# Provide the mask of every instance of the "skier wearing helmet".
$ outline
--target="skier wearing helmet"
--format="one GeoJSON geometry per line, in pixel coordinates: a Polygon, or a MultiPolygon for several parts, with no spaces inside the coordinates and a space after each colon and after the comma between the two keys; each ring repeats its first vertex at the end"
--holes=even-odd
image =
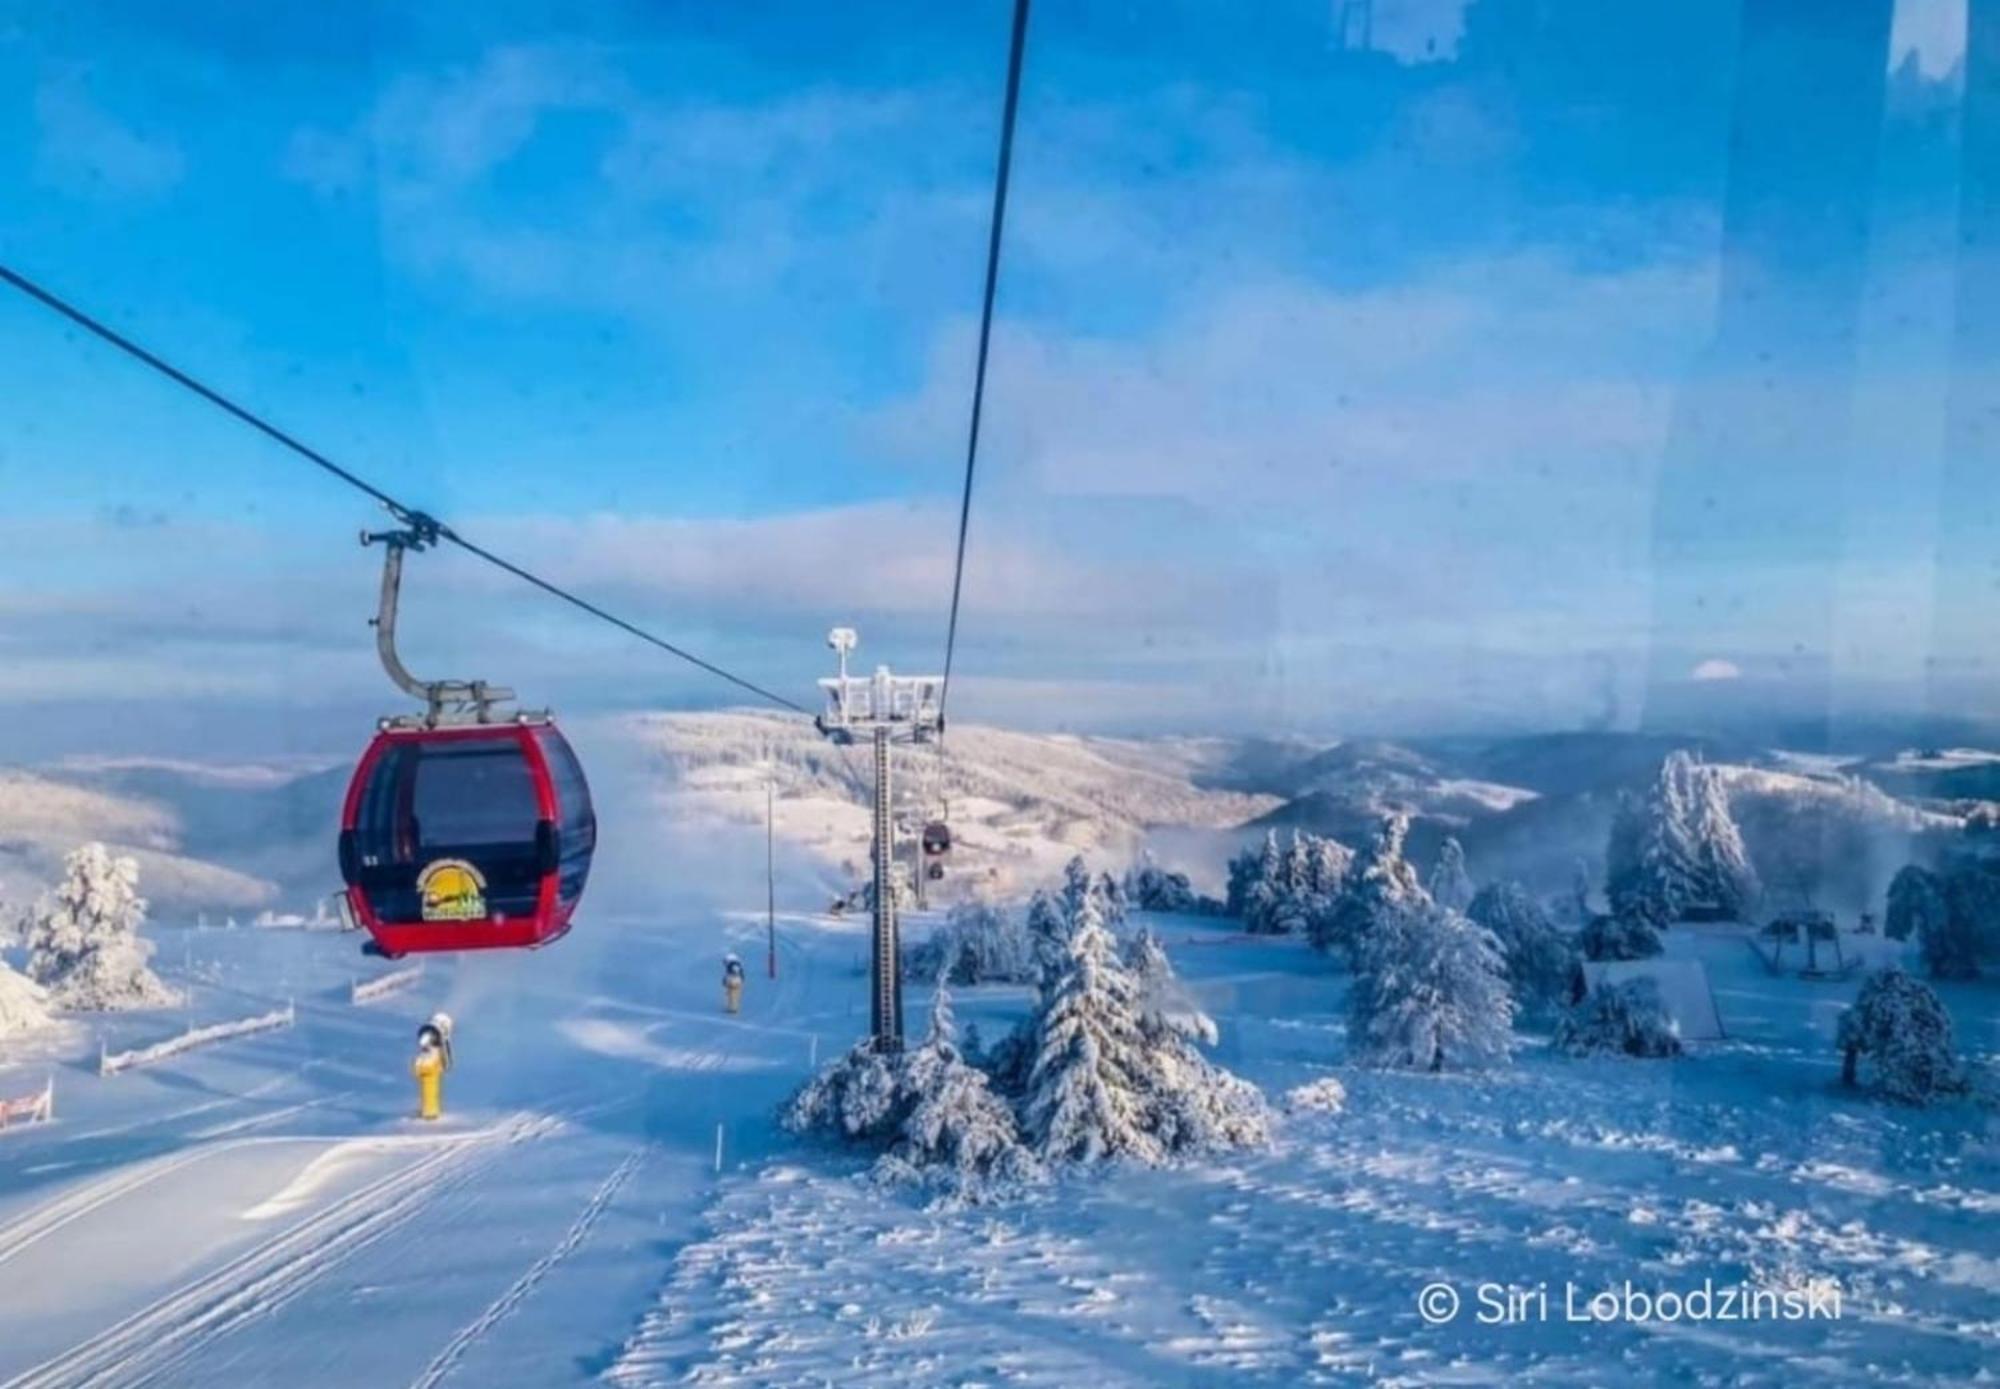
{"type": "Polygon", "coordinates": [[[742,962],[735,952],[726,954],[723,975],[723,986],[726,1011],[731,1014],[739,1014],[745,976],[742,962]]]}

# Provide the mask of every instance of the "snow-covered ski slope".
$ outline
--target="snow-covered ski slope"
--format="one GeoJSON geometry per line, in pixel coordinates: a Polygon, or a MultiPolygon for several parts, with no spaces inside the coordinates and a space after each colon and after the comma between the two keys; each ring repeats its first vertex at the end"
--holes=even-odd
{"type": "MultiPolygon", "coordinates": [[[[937,1212],[856,1181],[854,1160],[791,1143],[770,1124],[776,1101],[864,1024],[860,925],[782,917],[779,979],[764,978],[759,920],[687,906],[653,920],[591,921],[548,952],[436,963],[414,987],[361,1008],[346,1001],[360,961],[351,937],[316,932],[162,930],[161,965],[195,987],[190,1010],[74,1025],[52,1052],[0,1072],[0,1092],[56,1078],[58,1121],[0,1135],[0,1385],[447,1385],[1484,1383],[1965,1383],[1985,1364],[2000,1325],[2000,1204],[1991,1143],[1976,1112],[1891,1110],[1838,1095],[1830,1029],[1849,987],[1767,977],[1740,937],[1724,929],[1674,939],[1707,963],[1731,1037],[1676,1063],[1566,1062],[1528,1046],[1513,1069],[1490,1078],[1366,1073],[1343,1062],[1342,976],[1293,942],[1248,940],[1197,919],[1157,919],[1172,957],[1224,1029],[1220,1058],[1273,1093],[1334,1073],[1350,1090],[1346,1113],[1289,1118],[1273,1152],[1172,1172],[1127,1171],[1063,1182],[1011,1207],[937,1212]],[[1684,1287],[1703,1280],[1839,1281],[1847,1301],[1839,1323],[1655,1327],[1425,1325],[1413,1299],[1431,1281],[1600,1286],[1684,1287]],[[106,1078],[93,1074],[97,1035],[120,1047],[295,994],[299,1025],[106,1078]],[[444,1123],[417,1124],[406,1070],[415,1024],[441,1005],[459,1020],[444,1123]],[[753,964],[742,1017],[719,1014],[718,964],[731,947],[753,964]]],[[[1966,1050],[1992,1061],[2000,1042],[1990,986],[1946,988],[1966,1050]]],[[[962,990],[958,1012],[992,1038],[1026,1003],[1018,988],[962,990]]]]}

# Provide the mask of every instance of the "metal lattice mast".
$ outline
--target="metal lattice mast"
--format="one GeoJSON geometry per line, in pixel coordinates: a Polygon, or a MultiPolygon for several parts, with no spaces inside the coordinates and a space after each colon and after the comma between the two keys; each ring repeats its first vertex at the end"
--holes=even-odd
{"type": "Polygon", "coordinates": [[[874,748],[872,875],[874,902],[871,983],[871,1025],[876,1046],[890,1050],[901,1048],[903,1033],[900,958],[894,883],[895,867],[890,748],[896,742],[924,743],[934,739],[942,727],[940,676],[900,677],[881,666],[869,677],[850,677],[846,659],[859,640],[852,628],[835,628],[827,639],[839,658],[839,675],[818,682],[826,696],[826,710],[815,720],[821,732],[837,744],[851,745],[866,732],[874,748]]]}

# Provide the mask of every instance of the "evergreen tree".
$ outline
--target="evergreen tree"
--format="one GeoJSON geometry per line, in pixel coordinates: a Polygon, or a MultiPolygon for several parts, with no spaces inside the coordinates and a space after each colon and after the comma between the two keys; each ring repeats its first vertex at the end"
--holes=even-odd
{"type": "Polygon", "coordinates": [[[1355,954],[1355,976],[1349,996],[1348,1037],[1357,1058],[1374,1064],[1434,1070],[1506,1060],[1514,1009],[1500,947],[1489,930],[1427,900],[1414,900],[1382,914],[1361,939],[1355,954]]]}
{"type": "Polygon", "coordinates": [[[1127,919],[1129,903],[1121,883],[1107,872],[1099,875],[1095,888],[1107,926],[1115,935],[1123,929],[1127,919]]]}
{"type": "Polygon", "coordinates": [[[1893,966],[1873,973],[1863,984],[1853,1005],[1841,1014],[1836,1041],[1843,1054],[1843,1083],[1863,1086],[1891,1099],[1916,1106],[1965,1089],[1965,1076],[1957,1055],[1951,1019],[1934,990],[1893,966]]]}
{"type": "Polygon", "coordinates": [[[1343,891],[1354,857],[1352,851],[1335,839],[1321,836],[1313,839],[1312,890],[1322,905],[1343,891]]]}
{"type": "Polygon", "coordinates": [[[1462,913],[1466,911],[1475,896],[1474,888],[1466,868],[1464,852],[1456,837],[1447,836],[1442,843],[1427,886],[1428,893],[1439,906],[1462,913]]]}
{"type": "Polygon", "coordinates": [[[905,970],[911,977],[967,985],[989,982],[1022,983],[1037,979],[1035,951],[1025,922],[985,901],[976,899],[955,903],[929,940],[905,949],[905,970]]]}
{"type": "Polygon", "coordinates": [[[0,961],[0,1039],[39,1030],[52,1024],[48,994],[40,985],[10,968],[4,961],[0,961]]]}
{"type": "Polygon", "coordinates": [[[1341,895],[1310,922],[1311,943],[1323,950],[1339,949],[1353,959],[1367,937],[1386,921],[1399,916],[1408,908],[1430,902],[1403,852],[1409,825],[1408,815],[1397,812],[1384,817],[1371,841],[1354,858],[1341,895]]]}
{"type": "Polygon", "coordinates": [[[2000,874],[1991,860],[1966,856],[1952,863],[1944,874],[1945,920],[1919,936],[1920,953],[1932,978],[1966,980],[1979,977],[1982,960],[2000,952],[2000,937],[2000,874]]]}
{"type": "Polygon", "coordinates": [[[1615,917],[1640,912],[1659,926],[1679,920],[1690,907],[1705,906],[1739,918],[1757,891],[1756,878],[1728,804],[1727,789],[1718,770],[1701,765],[1687,751],[1675,751],[1664,760],[1644,799],[1622,795],[1614,815],[1607,853],[1606,893],[1615,917]]]}
{"type": "Polygon", "coordinates": [[[1642,899],[1627,899],[1623,911],[1608,915],[1595,915],[1578,936],[1578,945],[1585,959],[1592,961],[1616,961],[1645,959],[1660,955],[1664,948],[1655,919],[1648,912],[1657,909],[1657,903],[1642,899]]]}
{"type": "Polygon", "coordinates": [[[1147,1124],[1145,1041],[1140,1029],[1136,983],[1122,966],[1095,901],[1086,894],[1072,926],[1068,967],[1056,978],[1036,1026],[1036,1048],[1022,1108],[1023,1127],[1040,1157],[1052,1163],[1083,1162],[1123,1156],[1154,1164],[1165,1157],[1164,1145],[1147,1124]]]}
{"type": "Polygon", "coordinates": [[[1191,913],[1200,909],[1200,902],[1186,874],[1161,869],[1149,851],[1142,851],[1138,861],[1127,874],[1125,892],[1128,901],[1140,910],[1167,913],[1191,913]]]}
{"type": "Polygon", "coordinates": [[[1577,1057],[1606,1054],[1661,1058],[1681,1055],[1683,1049],[1677,1025],[1666,1008],[1655,980],[1641,976],[1618,984],[1600,984],[1560,1021],[1553,1040],[1557,1050],[1577,1057]]]}
{"type": "Polygon", "coordinates": [[[1036,1176],[1036,1164],[1020,1143],[1012,1109],[990,1090],[986,1076],[960,1054],[948,987],[941,983],[935,991],[929,1030],[923,1042],[904,1056],[901,1081],[907,1110],[897,1126],[895,1139],[878,1171],[897,1178],[912,1176],[961,1200],[983,1200],[1009,1191],[1036,1176]]]}
{"type": "Polygon", "coordinates": [[[26,923],[27,974],[45,989],[55,1006],[69,1010],[104,1011],[166,1006],[178,999],[147,967],[153,948],[137,934],[145,919],[146,903],[137,893],[138,865],[131,857],[113,857],[100,842],[85,844],[66,857],[63,882],[39,900],[26,923]]]}
{"type": "Polygon", "coordinates": [[[1285,895],[1285,865],[1275,829],[1270,829],[1258,854],[1256,869],[1246,891],[1243,917],[1246,931],[1261,934],[1276,934],[1283,930],[1285,895]]]}
{"type": "Polygon", "coordinates": [[[1683,752],[1680,773],[1687,781],[1687,796],[1690,806],[1689,834],[1696,845],[1701,897],[1729,918],[1742,919],[1761,890],[1729,803],[1728,790],[1720,769],[1696,763],[1683,752]]]}
{"type": "Polygon", "coordinates": [[[1069,952],[1069,918],[1063,909],[1060,900],[1045,890],[1038,889],[1031,900],[1026,919],[1032,966],[1038,989],[1045,997],[1053,980],[1062,968],[1069,952]]]}
{"type": "Polygon", "coordinates": [[[1560,1006],[1568,997],[1576,965],[1576,953],[1553,924],[1543,906],[1518,883],[1505,881],[1490,884],[1475,895],[1466,912],[1471,920],[1492,932],[1506,961],[1509,984],[1519,1012],[1541,1014],[1560,1006]]]}
{"type": "Polygon", "coordinates": [[[1225,914],[1233,918],[1242,919],[1247,914],[1250,889],[1257,880],[1261,857],[1255,850],[1245,849],[1231,858],[1228,865],[1228,876],[1225,903],[1225,914]]]}
{"type": "Polygon", "coordinates": [[[1948,911],[1942,879],[1916,864],[1906,864],[1895,876],[1888,889],[1884,926],[1884,935],[1893,940],[1921,939],[1927,933],[1935,933],[1946,926],[1948,911]]]}
{"type": "Polygon", "coordinates": [[[1123,958],[1138,987],[1140,1029],[1150,1042],[1157,1042],[1171,1035],[1213,1046],[1219,1037],[1215,1023],[1179,985],[1162,946],[1150,929],[1142,929],[1127,943],[1123,958]]]}

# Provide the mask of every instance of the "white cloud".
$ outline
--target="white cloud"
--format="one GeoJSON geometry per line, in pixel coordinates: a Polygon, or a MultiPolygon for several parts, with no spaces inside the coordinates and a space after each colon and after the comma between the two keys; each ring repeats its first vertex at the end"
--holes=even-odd
{"type": "Polygon", "coordinates": [[[1889,65],[1892,70],[1913,56],[1923,77],[1935,80],[1950,74],[1964,58],[1967,38],[1968,0],[1896,0],[1889,47],[1889,65]]]}
{"type": "Polygon", "coordinates": [[[1734,681],[1741,678],[1743,673],[1737,663],[1721,658],[1707,658],[1697,663],[1689,673],[1689,678],[1698,682],[1734,681]]]}

